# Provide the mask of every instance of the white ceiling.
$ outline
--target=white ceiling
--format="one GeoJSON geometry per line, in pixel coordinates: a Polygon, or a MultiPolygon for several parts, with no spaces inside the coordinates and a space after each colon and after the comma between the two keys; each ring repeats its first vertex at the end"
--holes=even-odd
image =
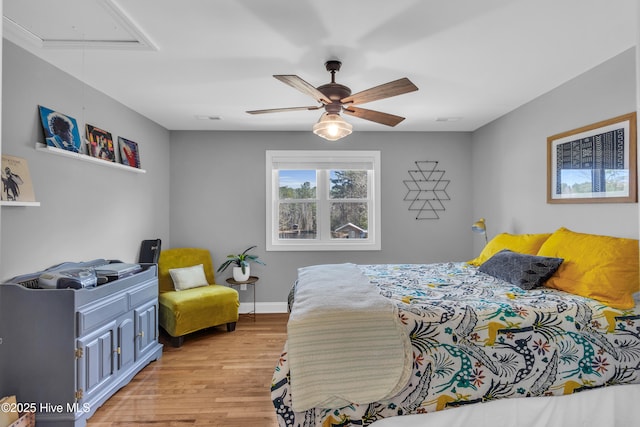
{"type": "Polygon", "coordinates": [[[419,91],[362,105],[366,108],[403,116],[407,119],[393,128],[346,115],[356,131],[472,131],[620,53],[636,44],[636,0],[323,0],[3,0],[4,37],[171,130],[310,130],[322,111],[299,111],[249,116],[245,110],[316,105],[313,99],[271,77],[275,74],[296,74],[316,87],[331,81],[323,63],[329,59],[339,59],[343,65],[335,80],[350,87],[353,93],[406,76],[419,87],[419,91]]]}

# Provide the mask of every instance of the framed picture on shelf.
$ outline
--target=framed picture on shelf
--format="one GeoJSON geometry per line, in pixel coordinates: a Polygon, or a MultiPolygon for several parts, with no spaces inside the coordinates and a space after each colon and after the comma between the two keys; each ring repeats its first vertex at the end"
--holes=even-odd
{"type": "Polygon", "coordinates": [[[548,137],[547,141],[547,203],[637,203],[636,113],[634,112],[548,137]]]}
{"type": "Polygon", "coordinates": [[[26,159],[7,155],[2,155],[1,162],[1,167],[2,191],[0,200],[4,201],[27,202],[35,202],[35,196],[31,179],[26,159]]]}
{"type": "Polygon", "coordinates": [[[87,150],[90,156],[113,162],[117,161],[116,160],[114,145],[111,133],[92,125],[88,124],[86,126],[87,150]]]}
{"type": "Polygon", "coordinates": [[[122,137],[118,137],[119,148],[120,150],[121,163],[125,165],[137,168],[140,168],[140,161],[138,144],[122,137]]]}
{"type": "Polygon", "coordinates": [[[45,138],[46,145],[52,147],[66,150],[78,153],[81,152],[82,141],[79,132],[76,119],[43,106],[39,106],[39,111],[45,138]]]}

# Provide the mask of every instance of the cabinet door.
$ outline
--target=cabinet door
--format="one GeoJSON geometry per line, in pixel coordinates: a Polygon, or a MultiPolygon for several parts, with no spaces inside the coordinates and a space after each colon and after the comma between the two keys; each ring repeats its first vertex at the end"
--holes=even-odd
{"type": "Polygon", "coordinates": [[[155,300],[147,303],[139,307],[134,310],[136,325],[136,360],[140,358],[150,348],[155,347],[158,337],[158,326],[157,322],[158,308],[157,301],[155,300]]]}
{"type": "Polygon", "coordinates": [[[135,331],[133,318],[130,315],[122,319],[118,325],[117,332],[118,330],[118,334],[117,361],[118,359],[117,369],[120,370],[125,369],[132,365],[135,359],[135,331]]]}
{"type": "Polygon", "coordinates": [[[115,322],[111,322],[93,333],[77,340],[77,371],[78,391],[82,397],[78,400],[86,401],[104,385],[108,383],[115,373],[114,358],[113,356],[116,342],[115,331],[115,322]]]}

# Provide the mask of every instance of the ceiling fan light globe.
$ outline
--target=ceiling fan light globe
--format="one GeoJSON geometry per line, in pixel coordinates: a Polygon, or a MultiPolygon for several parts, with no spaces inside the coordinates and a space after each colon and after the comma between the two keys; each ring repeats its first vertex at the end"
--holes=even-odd
{"type": "Polygon", "coordinates": [[[344,137],[352,133],[352,125],[341,118],[338,114],[324,113],[319,120],[313,127],[313,133],[330,141],[335,141],[344,137]]]}

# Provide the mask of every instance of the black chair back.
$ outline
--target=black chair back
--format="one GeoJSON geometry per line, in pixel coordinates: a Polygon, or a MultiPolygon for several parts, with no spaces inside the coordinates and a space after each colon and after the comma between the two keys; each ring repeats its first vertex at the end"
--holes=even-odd
{"type": "Polygon", "coordinates": [[[152,240],[143,240],[141,244],[140,252],[139,256],[138,263],[152,263],[157,264],[160,255],[161,247],[161,239],[154,239],[152,240]]]}

